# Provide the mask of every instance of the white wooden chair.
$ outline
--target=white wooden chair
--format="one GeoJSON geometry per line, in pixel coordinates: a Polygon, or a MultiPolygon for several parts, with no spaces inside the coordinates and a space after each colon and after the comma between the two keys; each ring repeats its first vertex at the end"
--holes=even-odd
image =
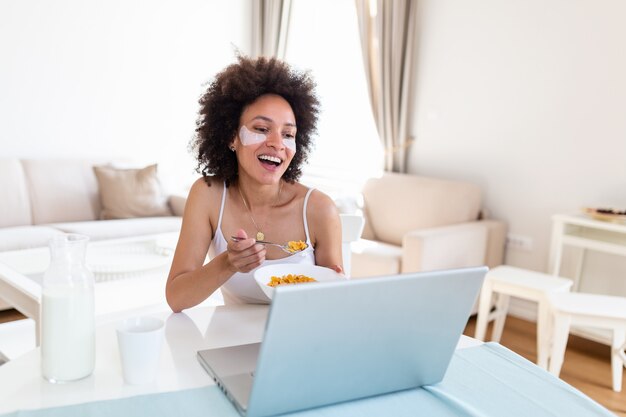
{"type": "Polygon", "coordinates": [[[342,229],[342,245],[343,267],[346,276],[350,277],[351,273],[352,243],[358,241],[361,237],[364,227],[365,221],[363,216],[350,214],[340,214],[342,229]]]}
{"type": "Polygon", "coordinates": [[[495,319],[491,340],[499,343],[508,311],[510,296],[516,297],[537,302],[538,307],[537,318],[537,364],[544,369],[548,368],[550,325],[549,305],[547,297],[552,293],[569,292],[573,282],[568,279],[505,265],[491,269],[487,274],[480,295],[475,338],[485,341],[488,322],[495,319]],[[490,314],[493,294],[497,294],[496,309],[490,314]]]}
{"type": "Polygon", "coordinates": [[[620,392],[622,388],[622,372],[626,362],[626,297],[612,296],[574,292],[566,293],[551,294],[549,298],[550,306],[553,315],[552,338],[549,366],[549,372],[559,377],[570,330],[570,326],[585,326],[608,330],[612,331],[611,354],[612,382],[613,391],[620,392]]]}

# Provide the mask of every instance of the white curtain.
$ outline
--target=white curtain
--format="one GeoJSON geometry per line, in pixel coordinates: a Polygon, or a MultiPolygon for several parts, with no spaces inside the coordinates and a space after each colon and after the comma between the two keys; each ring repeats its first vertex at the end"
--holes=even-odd
{"type": "Polygon", "coordinates": [[[369,93],[372,108],[379,136],[385,150],[385,171],[406,172],[407,149],[411,145],[409,117],[409,107],[413,101],[412,96],[412,81],[414,69],[414,51],[416,39],[416,16],[417,0],[356,0],[362,50],[369,93]]]}
{"type": "Polygon", "coordinates": [[[256,57],[260,56],[275,57],[284,60],[287,43],[289,24],[291,13],[291,0],[253,0],[252,19],[253,19],[252,42],[252,51],[251,56],[256,57]]]}

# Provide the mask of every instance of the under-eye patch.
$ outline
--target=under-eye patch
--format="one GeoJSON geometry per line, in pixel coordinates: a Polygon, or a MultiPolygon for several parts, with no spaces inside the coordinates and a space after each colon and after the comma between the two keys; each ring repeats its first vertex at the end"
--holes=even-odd
{"type": "MultiPolygon", "coordinates": [[[[250,131],[245,125],[240,128],[239,135],[240,140],[243,146],[247,146],[255,144],[261,143],[267,140],[267,136],[264,134],[250,131]]],[[[285,147],[295,153],[296,151],[296,142],[295,138],[283,138],[283,143],[285,147]]]]}
{"type": "Polygon", "coordinates": [[[253,132],[246,128],[245,124],[241,128],[239,132],[239,136],[241,143],[245,146],[251,145],[263,142],[267,139],[266,135],[264,134],[253,132]]]}
{"type": "Polygon", "coordinates": [[[283,138],[283,143],[287,149],[288,149],[295,153],[296,151],[296,140],[294,139],[283,138]]]}

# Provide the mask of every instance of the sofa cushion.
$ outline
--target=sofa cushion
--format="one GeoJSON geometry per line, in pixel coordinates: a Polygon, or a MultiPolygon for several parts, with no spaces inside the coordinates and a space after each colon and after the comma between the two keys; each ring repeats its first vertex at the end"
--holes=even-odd
{"type": "Polygon", "coordinates": [[[77,233],[87,235],[93,240],[100,240],[161,233],[174,232],[179,232],[183,218],[172,216],[166,216],[164,217],[158,217],[127,219],[122,219],[101,221],[58,223],[48,225],[67,233],[77,233]]]}
{"type": "Polygon", "coordinates": [[[102,161],[83,159],[29,159],[22,162],[30,193],[32,210],[32,218],[33,224],[39,224],[72,221],[97,220],[100,211],[97,182],[91,167],[96,163],[104,163],[102,161]]]}
{"type": "Polygon", "coordinates": [[[19,226],[32,224],[32,215],[30,201],[26,181],[21,163],[16,159],[0,159],[0,227],[19,226]]]}
{"type": "Polygon", "coordinates": [[[391,244],[401,246],[404,233],[416,229],[421,229],[466,222],[476,220],[480,212],[481,200],[481,191],[477,185],[465,182],[444,180],[412,175],[392,173],[386,173],[381,177],[368,180],[363,191],[367,227],[363,237],[373,238],[391,244]]]}
{"type": "Polygon", "coordinates": [[[351,278],[357,278],[380,275],[387,275],[396,274],[401,270],[402,251],[402,247],[364,239],[352,243],[351,278]]]}
{"type": "Polygon", "coordinates": [[[95,166],[93,169],[98,182],[100,201],[102,206],[101,219],[121,219],[139,217],[164,216],[172,214],[168,204],[167,197],[163,194],[157,174],[157,164],[140,169],[120,169],[109,166],[95,166]]]}
{"type": "Polygon", "coordinates": [[[186,203],[187,197],[179,195],[171,195],[169,198],[168,203],[173,215],[178,216],[183,216],[186,203]]]}
{"type": "Polygon", "coordinates": [[[18,250],[39,247],[47,246],[50,239],[54,236],[62,233],[60,230],[46,226],[20,226],[16,227],[10,227],[0,228],[0,251],[18,250]]]}
{"type": "Polygon", "coordinates": [[[403,242],[403,249],[404,255],[401,271],[402,273],[418,271],[432,270],[479,266],[484,264],[486,251],[488,230],[484,223],[480,221],[475,221],[428,229],[423,229],[406,233],[403,242]]]}

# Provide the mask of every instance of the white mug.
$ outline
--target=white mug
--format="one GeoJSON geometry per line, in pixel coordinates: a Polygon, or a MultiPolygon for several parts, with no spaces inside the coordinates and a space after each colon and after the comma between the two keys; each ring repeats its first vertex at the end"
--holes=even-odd
{"type": "Polygon", "coordinates": [[[151,317],[135,317],[123,321],[117,328],[118,342],[124,379],[129,384],[144,384],[154,382],[158,373],[158,369],[161,350],[164,337],[164,324],[163,320],[151,317]]]}

